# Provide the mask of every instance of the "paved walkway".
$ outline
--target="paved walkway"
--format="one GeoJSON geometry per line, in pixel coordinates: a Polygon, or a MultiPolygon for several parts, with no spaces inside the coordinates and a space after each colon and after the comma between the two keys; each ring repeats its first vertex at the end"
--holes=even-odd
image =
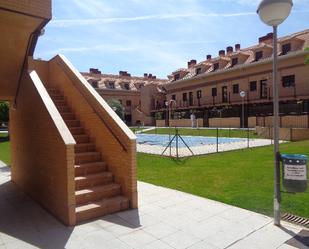
{"type": "MultiPolygon", "coordinates": [[[[278,248],[283,249],[294,248],[287,244],[290,239],[300,232],[301,228],[285,223],[282,228],[273,226],[271,218],[256,213],[177,191],[140,182],[138,186],[139,192],[139,209],[127,211],[103,217],[97,220],[74,227],[65,227],[34,202],[18,190],[10,180],[10,171],[8,167],[0,166],[0,249],[21,248],[49,248],[53,249],[68,248],[88,249],[92,248],[109,249],[125,249],[129,248],[158,249],[185,248],[196,249],[200,248],[207,249],[229,248],[252,249],[261,248],[265,249],[278,248]]],[[[308,248],[296,241],[303,248],[308,248]]]]}

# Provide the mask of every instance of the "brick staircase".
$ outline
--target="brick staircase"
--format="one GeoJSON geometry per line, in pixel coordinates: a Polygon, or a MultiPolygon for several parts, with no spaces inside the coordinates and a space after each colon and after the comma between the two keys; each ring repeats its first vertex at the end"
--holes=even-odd
{"type": "Polygon", "coordinates": [[[108,171],[107,164],[102,159],[100,153],[96,151],[95,145],[91,142],[89,137],[85,132],[78,119],[67,104],[63,95],[57,89],[49,88],[47,90],[67,126],[71,132],[76,142],[75,151],[75,185],[76,207],[76,218],[77,222],[94,218],[124,210],[129,208],[129,200],[125,197],[121,195],[121,186],[114,182],[114,177],[112,173],[108,171]]]}

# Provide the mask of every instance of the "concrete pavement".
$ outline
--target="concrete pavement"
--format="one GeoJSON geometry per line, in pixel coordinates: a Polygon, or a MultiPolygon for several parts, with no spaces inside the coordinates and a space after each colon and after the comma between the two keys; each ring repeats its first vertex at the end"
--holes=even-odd
{"type": "MultiPolygon", "coordinates": [[[[283,249],[294,248],[290,240],[303,229],[285,222],[281,228],[273,226],[271,218],[260,214],[192,195],[177,191],[140,182],[138,183],[139,197],[139,209],[126,211],[111,215],[73,227],[65,227],[36,203],[16,188],[14,184],[10,182],[10,169],[2,165],[0,169],[0,249],[21,248],[67,248],[90,249],[94,248],[107,249],[122,249],[130,248],[157,249],[188,248],[192,249],[205,248],[211,249],[226,248],[252,249],[263,248],[278,248],[283,249]]],[[[298,248],[309,248],[301,243],[297,243],[298,248]]]]}

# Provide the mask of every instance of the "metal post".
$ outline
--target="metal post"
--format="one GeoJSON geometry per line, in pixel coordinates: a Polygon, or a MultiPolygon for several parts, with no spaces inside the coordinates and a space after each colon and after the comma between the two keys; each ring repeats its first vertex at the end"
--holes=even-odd
{"type": "Polygon", "coordinates": [[[250,132],[249,127],[248,125],[247,132],[247,145],[248,149],[250,146],[249,142],[250,136],[250,132]]]}
{"type": "Polygon", "coordinates": [[[218,152],[218,141],[219,143],[218,139],[219,133],[218,135],[219,131],[217,127],[216,132],[216,152],[218,152]]]}
{"type": "Polygon", "coordinates": [[[242,128],[244,128],[245,127],[244,122],[244,96],[242,99],[242,128]]]}
{"type": "Polygon", "coordinates": [[[274,223],[276,226],[280,226],[280,206],[281,202],[280,183],[280,164],[279,141],[279,127],[278,129],[279,121],[279,88],[277,82],[277,26],[273,26],[273,82],[273,93],[274,111],[273,122],[274,128],[273,126],[274,144],[274,223]]]}
{"type": "MultiPolygon", "coordinates": [[[[169,142],[171,142],[171,138],[170,123],[171,123],[170,120],[171,122],[170,117],[171,119],[170,110],[170,105],[168,101],[168,107],[167,105],[168,113],[168,123],[169,137],[169,142]]],[[[169,152],[171,158],[171,147],[170,145],[169,152]]]]}
{"type": "Polygon", "coordinates": [[[176,129],[176,157],[178,158],[179,157],[178,150],[178,129],[176,129]]]}

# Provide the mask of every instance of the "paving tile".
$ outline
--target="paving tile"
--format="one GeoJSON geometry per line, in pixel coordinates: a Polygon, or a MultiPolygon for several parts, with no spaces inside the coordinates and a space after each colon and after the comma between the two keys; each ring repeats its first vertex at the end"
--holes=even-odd
{"type": "Polygon", "coordinates": [[[175,249],[172,247],[160,240],[157,240],[140,248],[141,249],[175,249]]]}
{"type": "Polygon", "coordinates": [[[5,244],[5,248],[8,249],[34,249],[43,248],[40,246],[36,246],[29,243],[25,242],[21,240],[17,241],[8,243],[5,244]]]}
{"type": "Polygon", "coordinates": [[[219,248],[226,248],[236,242],[243,237],[234,236],[228,233],[221,231],[219,231],[219,232],[209,237],[205,238],[206,241],[219,248]]]}
{"type": "Polygon", "coordinates": [[[173,247],[178,249],[187,248],[200,241],[202,241],[201,240],[185,232],[182,231],[178,231],[162,239],[162,241],[173,247]]]}
{"type": "Polygon", "coordinates": [[[108,215],[101,218],[95,221],[95,223],[101,227],[101,228],[105,228],[109,226],[116,225],[128,225],[128,223],[123,220],[123,219],[118,216],[114,214],[110,215],[108,215]]]}
{"type": "Polygon", "coordinates": [[[149,234],[142,230],[139,230],[119,237],[120,240],[131,246],[135,248],[146,246],[148,244],[157,240],[155,237],[149,234]]]}
{"type": "Polygon", "coordinates": [[[137,227],[134,227],[130,224],[124,221],[123,222],[122,224],[116,224],[109,226],[105,228],[104,229],[112,234],[116,237],[117,237],[137,231],[141,229],[141,227],[135,228],[137,227]]]}
{"type": "Polygon", "coordinates": [[[184,231],[198,238],[203,239],[214,235],[223,230],[223,228],[229,224],[230,223],[226,220],[222,218],[218,217],[212,217],[202,222],[191,225],[187,225],[189,226],[183,228],[184,231]]]}
{"type": "Polygon", "coordinates": [[[284,244],[280,246],[279,245],[278,249],[294,249],[299,247],[297,247],[291,246],[286,244],[284,244]]]}
{"type": "Polygon", "coordinates": [[[218,249],[218,247],[215,247],[215,246],[211,244],[207,241],[203,240],[205,241],[201,241],[187,248],[190,249],[218,249]]]}
{"type": "Polygon", "coordinates": [[[150,234],[159,239],[166,237],[171,234],[179,230],[176,228],[163,223],[158,223],[160,224],[157,224],[143,228],[143,230],[150,234]]]}

